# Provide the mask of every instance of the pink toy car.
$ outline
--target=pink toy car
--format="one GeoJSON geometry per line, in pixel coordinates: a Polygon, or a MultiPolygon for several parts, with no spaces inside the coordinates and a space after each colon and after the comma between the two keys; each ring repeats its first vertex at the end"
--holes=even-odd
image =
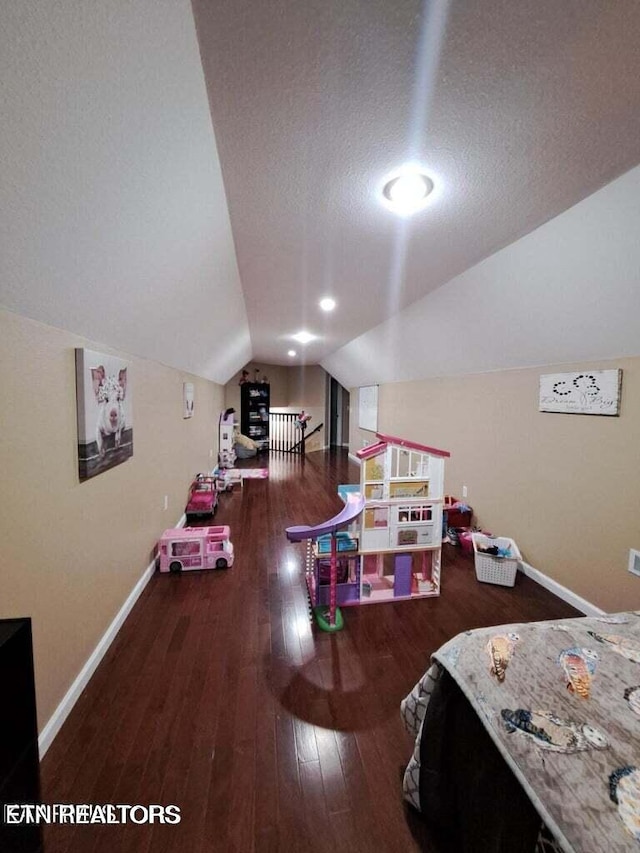
{"type": "Polygon", "coordinates": [[[200,516],[213,515],[217,507],[218,498],[215,478],[206,475],[198,474],[192,483],[190,488],[190,492],[185,511],[186,516],[200,516]]]}
{"type": "Polygon", "coordinates": [[[231,567],[234,561],[234,548],[229,538],[231,529],[227,526],[211,526],[207,527],[185,527],[165,530],[159,544],[160,572],[179,573],[186,570],[219,569],[231,567]]]}

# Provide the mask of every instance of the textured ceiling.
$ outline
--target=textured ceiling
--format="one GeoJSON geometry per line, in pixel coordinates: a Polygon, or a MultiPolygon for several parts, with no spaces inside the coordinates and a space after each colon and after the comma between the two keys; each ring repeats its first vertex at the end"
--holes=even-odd
{"type": "Polygon", "coordinates": [[[322,366],[346,387],[555,364],[579,363],[596,369],[601,362],[640,354],[640,165],[529,234],[501,250],[328,356],[322,366]]]}
{"type": "Polygon", "coordinates": [[[635,0],[464,0],[458,3],[375,0],[194,0],[194,12],[250,327],[253,356],[265,362],[285,362],[289,335],[304,327],[321,337],[305,349],[308,362],[322,361],[340,347],[571,206],[640,162],[640,4],[635,0]],[[428,207],[409,221],[399,220],[377,201],[381,180],[393,168],[409,160],[421,162],[433,177],[437,188],[428,207]],[[316,303],[325,293],[336,296],[340,309],[331,317],[321,316],[316,303]]]}
{"type": "Polygon", "coordinates": [[[346,385],[640,352],[640,190],[640,2],[634,0],[431,0],[113,0],[98,4],[77,0],[4,2],[0,19],[0,172],[0,305],[107,346],[224,383],[252,357],[263,363],[289,363],[290,335],[304,327],[318,336],[295,359],[322,364],[346,385]],[[421,162],[437,186],[424,212],[401,221],[380,204],[380,185],[389,171],[410,160],[421,162]],[[487,327],[509,324],[509,334],[481,334],[461,302],[487,327]],[[323,316],[316,305],[323,295],[334,295],[340,307],[323,316]],[[456,358],[442,357],[451,342],[456,358]]]}
{"type": "Polygon", "coordinates": [[[248,324],[189,0],[110,0],[106,2],[15,0],[3,4],[0,19],[0,162],[0,305],[45,323],[74,332],[88,340],[223,382],[251,357],[248,324]]]}

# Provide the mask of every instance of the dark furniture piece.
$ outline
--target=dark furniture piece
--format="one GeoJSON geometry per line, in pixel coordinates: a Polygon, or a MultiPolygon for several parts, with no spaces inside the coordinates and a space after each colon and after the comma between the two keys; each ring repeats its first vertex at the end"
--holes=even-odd
{"type": "Polygon", "coordinates": [[[269,441],[269,419],[270,397],[270,386],[266,383],[243,383],[241,387],[241,433],[257,443],[260,449],[267,449],[269,441]]]}
{"type": "MultiPolygon", "coordinates": [[[[537,849],[536,844],[542,826],[540,817],[488,735],[481,721],[454,680],[445,672],[436,685],[426,713],[424,726],[429,735],[421,739],[420,800],[424,814],[440,835],[439,840],[443,853],[529,853],[537,849]]],[[[549,843],[549,851],[556,850],[549,843]]]]}
{"type": "Polygon", "coordinates": [[[473,628],[453,637],[431,655],[432,664],[401,705],[406,728],[416,735],[416,746],[403,778],[405,798],[453,841],[453,851],[468,853],[595,853],[637,849],[640,776],[640,741],[638,737],[640,640],[640,611],[473,628]]]}
{"type": "Polygon", "coordinates": [[[36,853],[43,849],[41,826],[8,825],[4,823],[4,804],[9,803],[40,803],[39,758],[31,625],[30,618],[0,620],[0,682],[3,698],[0,704],[0,850],[4,853],[36,853]]]}

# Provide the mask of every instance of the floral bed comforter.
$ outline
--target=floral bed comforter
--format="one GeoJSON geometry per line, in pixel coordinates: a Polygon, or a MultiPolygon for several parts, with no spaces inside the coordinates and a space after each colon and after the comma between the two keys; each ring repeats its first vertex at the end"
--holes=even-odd
{"type": "Polygon", "coordinates": [[[434,689],[445,672],[455,680],[561,850],[577,853],[640,850],[640,610],[615,615],[502,626],[468,631],[455,637],[433,654],[431,667],[401,704],[405,727],[416,737],[415,753],[404,774],[404,796],[413,806],[420,810],[421,739],[430,737],[422,725],[434,689]]]}

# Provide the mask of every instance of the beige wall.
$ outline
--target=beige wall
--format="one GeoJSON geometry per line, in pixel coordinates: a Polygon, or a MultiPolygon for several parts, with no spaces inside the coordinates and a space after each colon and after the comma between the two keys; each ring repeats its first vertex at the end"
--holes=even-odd
{"type": "MultiPolygon", "coordinates": [[[[599,607],[612,611],[640,607],[640,579],[627,572],[629,548],[640,549],[640,358],[604,362],[553,366],[537,369],[507,371],[449,379],[386,384],[379,387],[379,431],[449,450],[452,455],[446,466],[446,489],[460,498],[463,483],[468,486],[468,499],[481,526],[516,540],[526,562],[599,607]],[[538,413],[538,386],[540,374],[580,369],[623,368],[621,417],[586,416],[538,413]]],[[[373,440],[374,433],[358,430],[357,389],[352,390],[350,452],[373,440]]],[[[446,576],[442,588],[446,595],[446,576]]]]}
{"type": "Polygon", "coordinates": [[[326,393],[326,372],[318,365],[297,368],[289,368],[289,397],[288,406],[297,407],[308,409],[324,406],[326,393]]]}
{"type": "Polygon", "coordinates": [[[183,513],[190,477],[197,471],[211,468],[218,452],[217,421],[224,402],[222,386],[104,346],[0,310],[0,376],[3,400],[0,410],[2,490],[0,584],[0,618],[30,616],[33,621],[37,697],[40,729],[48,720],[150,562],[156,542],[165,528],[174,526],[183,513]],[[81,484],[77,474],[74,348],[82,345],[128,358],[134,423],[134,453],[132,459],[81,484]],[[195,414],[191,420],[182,418],[182,381],[195,383],[195,414]],[[165,494],[168,498],[168,510],[163,509],[165,494]]]}
{"type": "MultiPolygon", "coordinates": [[[[325,406],[325,394],[326,372],[318,365],[295,367],[276,365],[269,365],[258,362],[251,362],[243,368],[249,372],[249,380],[253,381],[257,371],[258,382],[266,375],[270,385],[270,406],[274,408],[325,406]]],[[[240,387],[241,370],[225,385],[225,405],[240,411],[240,387]]]]}
{"type": "MultiPolygon", "coordinates": [[[[265,375],[268,379],[270,387],[270,407],[275,408],[288,406],[289,388],[289,379],[288,372],[291,368],[286,366],[268,365],[258,362],[250,362],[243,368],[249,372],[249,381],[256,381],[255,376],[259,382],[265,375]]],[[[224,387],[225,407],[234,407],[240,420],[241,399],[239,382],[242,370],[238,372],[224,387]]]]}
{"type": "MultiPolygon", "coordinates": [[[[318,365],[294,367],[275,365],[269,365],[259,362],[251,362],[243,368],[249,372],[249,377],[252,382],[257,368],[259,380],[266,375],[270,385],[270,408],[281,411],[298,411],[303,408],[313,416],[308,429],[309,433],[319,424],[325,421],[326,372],[318,365]]],[[[235,407],[238,422],[240,422],[241,400],[239,381],[241,374],[240,370],[227,384],[224,389],[225,407],[235,407]]],[[[311,438],[307,446],[309,452],[323,447],[325,443],[325,429],[323,428],[311,438]]]]}

